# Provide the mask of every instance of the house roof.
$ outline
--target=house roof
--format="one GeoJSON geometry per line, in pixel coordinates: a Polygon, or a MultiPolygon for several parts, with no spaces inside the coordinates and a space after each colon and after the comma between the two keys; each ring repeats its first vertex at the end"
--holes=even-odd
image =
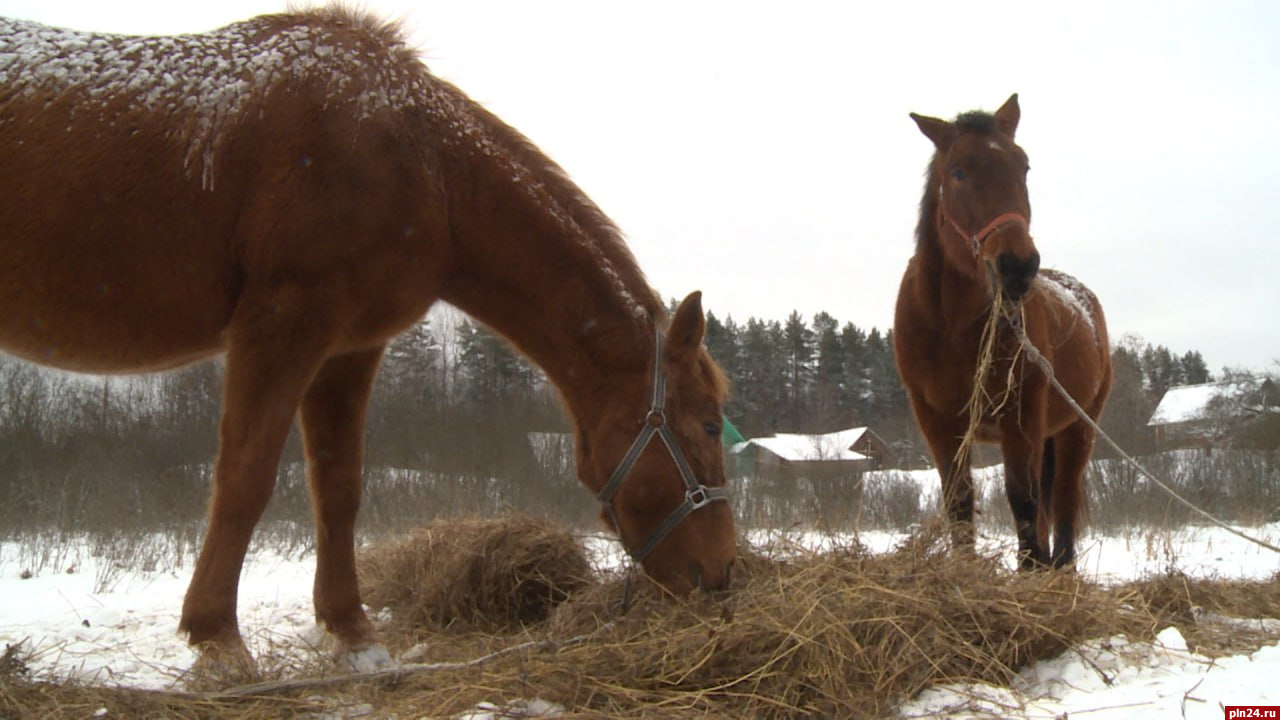
{"type": "Polygon", "coordinates": [[[547,432],[531,431],[526,434],[530,447],[537,452],[543,452],[560,449],[566,447],[572,448],[573,437],[572,433],[562,432],[547,432]]]}
{"type": "Polygon", "coordinates": [[[1209,418],[1210,404],[1218,397],[1237,397],[1247,389],[1242,383],[1228,381],[1191,385],[1177,386],[1168,389],[1147,423],[1150,427],[1184,423],[1202,420],[1209,418]]]}
{"type": "Polygon", "coordinates": [[[735,446],[732,452],[740,452],[750,446],[760,447],[789,462],[826,461],[851,461],[868,460],[868,456],[850,449],[869,431],[867,427],[857,427],[825,434],[810,435],[778,433],[771,437],[753,439],[735,446]]]}

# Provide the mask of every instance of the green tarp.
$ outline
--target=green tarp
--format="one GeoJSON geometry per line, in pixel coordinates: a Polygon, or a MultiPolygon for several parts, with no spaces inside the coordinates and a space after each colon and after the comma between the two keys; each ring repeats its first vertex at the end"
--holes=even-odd
{"type": "Polygon", "coordinates": [[[738,430],[727,417],[723,417],[723,425],[721,435],[723,447],[729,448],[746,440],[738,430]]]}

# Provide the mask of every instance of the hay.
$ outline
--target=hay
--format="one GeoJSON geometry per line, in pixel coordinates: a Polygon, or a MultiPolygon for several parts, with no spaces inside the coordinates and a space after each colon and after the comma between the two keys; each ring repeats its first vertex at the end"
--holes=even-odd
{"type": "Polygon", "coordinates": [[[425,526],[402,539],[373,547],[361,554],[357,566],[365,602],[373,609],[390,609],[397,631],[414,635],[444,630],[463,631],[509,632],[544,621],[554,607],[594,581],[594,571],[576,537],[549,521],[518,515],[500,519],[443,520],[425,526]]]}
{"type": "MultiPolygon", "coordinates": [[[[84,717],[97,707],[109,707],[113,716],[256,718],[338,712],[369,707],[377,717],[450,717],[481,703],[540,698],[567,707],[567,717],[885,717],[903,700],[935,684],[976,681],[1005,685],[1029,662],[1054,656],[1081,641],[1123,634],[1135,642],[1149,640],[1162,628],[1176,624],[1195,650],[1211,655],[1246,651],[1277,640],[1274,633],[1246,634],[1236,627],[1201,621],[1210,613],[1239,617],[1280,616],[1280,578],[1264,583],[1218,583],[1171,575],[1113,588],[1101,588],[1065,572],[1015,573],[991,557],[952,557],[940,522],[926,527],[893,552],[875,556],[852,544],[815,554],[792,547],[748,550],[735,573],[735,587],[723,593],[674,599],[620,574],[589,577],[540,621],[531,620],[505,595],[525,583],[510,580],[513,573],[545,580],[558,573],[540,565],[586,567],[554,558],[564,539],[553,529],[521,517],[496,522],[462,521],[437,523],[391,550],[376,549],[362,561],[371,587],[394,576],[396,588],[417,587],[449,612],[418,610],[425,624],[383,627],[389,646],[426,640],[434,663],[443,655],[472,660],[504,648],[516,648],[483,663],[446,663],[394,678],[359,678],[306,689],[287,688],[276,698],[181,698],[168,694],[41,685],[17,678],[0,684],[0,716],[84,717]],[[435,569],[421,575],[414,553],[429,553],[435,569]],[[459,596],[486,611],[461,613],[459,596]],[[451,589],[426,588],[414,582],[462,585],[451,589]],[[508,629],[484,634],[475,629],[486,623],[508,629]]],[[[545,589],[532,594],[542,599],[561,591],[545,589]]]]}
{"type": "MultiPolygon", "coordinates": [[[[542,696],[602,713],[629,713],[637,707],[674,705],[675,715],[691,712],[716,715],[802,717],[812,716],[875,717],[887,715],[898,702],[938,682],[980,680],[1005,685],[1028,660],[1058,654],[1083,633],[1096,612],[1115,612],[1113,607],[1085,606],[1075,601],[1082,588],[1077,578],[1063,574],[1013,574],[1002,571],[992,559],[954,560],[940,553],[945,543],[931,542],[878,557],[854,547],[789,559],[752,558],[746,586],[718,599],[702,597],[675,603],[647,596],[616,622],[611,637],[564,652],[581,671],[572,694],[542,696]]],[[[549,624],[558,633],[577,632],[587,625],[574,616],[581,601],[595,606],[582,617],[593,618],[601,604],[584,594],[562,607],[549,624]]]]}
{"type": "Polygon", "coordinates": [[[1276,624],[1280,624],[1280,573],[1265,581],[1214,580],[1191,578],[1180,572],[1170,573],[1137,581],[1118,587],[1114,591],[1128,594],[1127,602],[1142,614],[1158,620],[1160,624],[1152,633],[1168,625],[1177,625],[1186,639],[1190,650],[1213,657],[1251,651],[1277,640],[1276,624]],[[1267,618],[1267,622],[1256,620],[1249,622],[1246,618],[1267,618]]]}
{"type": "Polygon", "coordinates": [[[1018,382],[1014,375],[1018,359],[1024,348],[1019,344],[1010,360],[1003,390],[998,398],[992,397],[987,388],[989,376],[996,361],[997,343],[1001,321],[1021,327],[1025,321],[1025,310],[1020,303],[1013,305],[1005,302],[1002,286],[998,282],[994,284],[992,306],[980,337],[977,360],[970,396],[963,411],[968,417],[967,429],[953,459],[954,464],[960,467],[967,467],[971,450],[979,429],[984,419],[998,416],[1018,387],[1018,382]]]}

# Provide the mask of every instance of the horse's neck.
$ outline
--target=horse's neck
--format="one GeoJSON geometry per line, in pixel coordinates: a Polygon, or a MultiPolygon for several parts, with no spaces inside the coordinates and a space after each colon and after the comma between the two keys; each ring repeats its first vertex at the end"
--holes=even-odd
{"type": "Polygon", "coordinates": [[[586,278],[603,279],[604,269],[584,263],[561,265],[560,239],[550,236],[495,232],[463,235],[469,246],[457,260],[441,298],[497,331],[542,368],[561,392],[575,418],[585,420],[591,403],[609,390],[609,377],[621,370],[644,371],[652,352],[654,317],[637,315],[625,299],[599,293],[586,278]]]}
{"type": "Polygon", "coordinates": [[[492,120],[479,109],[469,128],[477,144],[456,148],[452,154],[449,183],[452,262],[440,297],[501,333],[542,368],[561,391],[575,416],[579,420],[619,371],[646,371],[652,353],[654,325],[663,310],[613,226],[555,167],[505,126],[480,124],[492,120]]]}
{"type": "Polygon", "coordinates": [[[986,322],[991,310],[991,302],[988,298],[986,289],[977,278],[954,267],[948,260],[941,243],[946,241],[935,226],[919,246],[916,255],[922,271],[917,274],[917,281],[921,283],[920,298],[933,322],[946,327],[951,335],[960,336],[979,332],[986,322]]]}

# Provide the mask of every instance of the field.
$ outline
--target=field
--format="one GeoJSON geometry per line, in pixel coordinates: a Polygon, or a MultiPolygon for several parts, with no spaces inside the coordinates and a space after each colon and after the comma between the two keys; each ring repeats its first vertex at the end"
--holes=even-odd
{"type": "MultiPolygon", "coordinates": [[[[1280,668],[1280,556],[1218,528],[1187,525],[1166,502],[1155,517],[1119,522],[1116,506],[1095,509],[1095,529],[1085,536],[1077,575],[1012,573],[1012,535],[998,505],[998,469],[981,473],[985,512],[978,558],[952,558],[935,523],[917,510],[911,523],[894,525],[892,518],[935,503],[936,483],[927,473],[888,473],[866,477],[853,513],[866,527],[831,527],[830,518],[754,529],[744,534],[742,572],[727,594],[677,601],[653,596],[642,582],[627,582],[628,570],[609,539],[547,519],[499,513],[489,520],[444,517],[411,534],[370,532],[360,563],[365,588],[390,648],[406,668],[393,676],[352,679],[337,671],[310,614],[311,555],[307,524],[281,517],[262,529],[242,580],[240,617],[266,686],[236,688],[188,675],[193,655],[175,633],[177,617],[200,529],[79,534],[70,529],[16,534],[0,544],[0,640],[8,649],[0,671],[0,717],[487,717],[544,711],[564,717],[813,716],[1037,717],[1088,714],[1084,717],[1223,717],[1218,704],[1276,704],[1271,679],[1280,668]]],[[[1256,522],[1236,526],[1276,545],[1280,526],[1255,503],[1256,522]]],[[[1200,478],[1196,455],[1164,460],[1179,478],[1200,478]]],[[[1115,492],[1119,481],[1095,467],[1094,493],[1115,492]]]]}

